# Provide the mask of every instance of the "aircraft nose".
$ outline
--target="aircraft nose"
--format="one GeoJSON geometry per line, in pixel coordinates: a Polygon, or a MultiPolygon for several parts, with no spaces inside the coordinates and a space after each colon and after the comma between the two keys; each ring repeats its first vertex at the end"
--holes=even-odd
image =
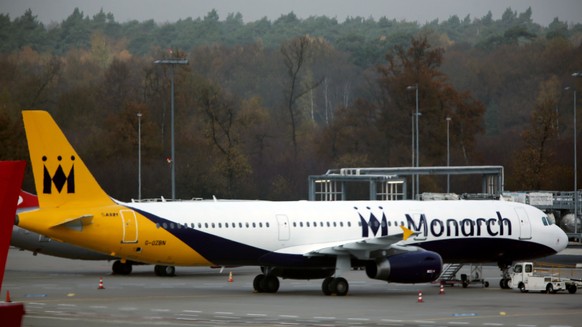
{"type": "Polygon", "coordinates": [[[555,239],[555,243],[554,247],[557,253],[563,250],[567,247],[568,243],[568,237],[566,233],[559,227],[557,226],[553,226],[555,227],[557,231],[555,239]]]}

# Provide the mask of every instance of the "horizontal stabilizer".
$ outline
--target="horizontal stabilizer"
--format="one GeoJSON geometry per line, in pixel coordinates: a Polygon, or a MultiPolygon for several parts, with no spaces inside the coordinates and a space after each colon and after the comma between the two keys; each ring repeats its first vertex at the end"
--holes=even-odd
{"type": "Polygon", "coordinates": [[[80,230],[84,226],[90,225],[92,223],[93,215],[82,215],[82,216],[74,218],[69,218],[56,224],[53,224],[50,228],[66,227],[74,229],[78,229],[80,230]]]}

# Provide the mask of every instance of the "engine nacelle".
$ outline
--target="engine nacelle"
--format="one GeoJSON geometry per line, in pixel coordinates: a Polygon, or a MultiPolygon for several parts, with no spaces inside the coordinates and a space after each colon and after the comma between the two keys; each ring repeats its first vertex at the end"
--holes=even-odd
{"type": "Polygon", "coordinates": [[[438,278],[442,270],[442,259],[438,253],[430,251],[421,251],[417,252],[410,252],[387,257],[376,262],[372,262],[366,265],[366,273],[369,278],[382,280],[390,282],[401,283],[418,283],[431,282],[438,278]]]}

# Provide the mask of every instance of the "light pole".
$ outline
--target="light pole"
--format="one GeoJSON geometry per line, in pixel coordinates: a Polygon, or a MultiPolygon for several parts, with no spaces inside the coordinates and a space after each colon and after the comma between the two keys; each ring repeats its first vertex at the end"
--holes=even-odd
{"type": "MultiPolygon", "coordinates": [[[[411,114],[411,167],[415,167],[415,148],[414,144],[415,140],[414,131],[414,124],[415,120],[414,119],[414,115],[411,114]]],[[[414,174],[411,174],[411,195],[412,199],[414,199],[415,189],[415,181],[414,174]]]]}
{"type": "MultiPolygon", "coordinates": [[[[577,104],[576,102],[577,98],[576,93],[576,89],[574,86],[573,91],[573,113],[574,135],[574,147],[573,145],[574,153],[574,212],[574,233],[578,235],[578,207],[577,202],[578,204],[577,183],[577,125],[576,118],[577,104]]],[[[575,72],[570,76],[577,78],[582,76],[582,72],[575,72]]]]}
{"type": "Polygon", "coordinates": [[[137,112],[138,122],[138,200],[141,200],[142,196],[142,192],[141,194],[142,189],[141,170],[141,120],[142,114],[140,111],[138,114],[137,112]]]}
{"type": "Polygon", "coordinates": [[[171,195],[172,199],[175,199],[175,149],[174,116],[174,67],[177,65],[186,65],[190,62],[187,59],[171,58],[169,59],[162,59],[154,61],[154,64],[163,65],[169,65],[171,69],[171,133],[171,156],[170,160],[171,170],[171,195]]]}
{"type": "MultiPolygon", "coordinates": [[[[415,163],[414,167],[419,167],[419,129],[418,125],[419,115],[419,90],[418,83],[415,84],[407,87],[407,90],[415,90],[416,105],[415,108],[415,163]]],[[[419,177],[420,176],[416,175],[416,193],[418,194],[420,193],[419,182],[419,177]]]]}
{"type": "MultiPolygon", "coordinates": [[[[447,137],[447,167],[451,166],[450,165],[450,135],[449,131],[451,119],[451,117],[446,117],[447,137]]],[[[447,173],[447,193],[450,193],[450,175],[451,174],[447,173]]]]}

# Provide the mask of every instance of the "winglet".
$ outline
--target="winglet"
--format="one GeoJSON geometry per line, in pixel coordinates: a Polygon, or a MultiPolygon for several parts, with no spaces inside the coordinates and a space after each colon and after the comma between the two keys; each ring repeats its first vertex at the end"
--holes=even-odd
{"type": "Polygon", "coordinates": [[[400,226],[403,231],[403,240],[405,241],[411,236],[417,234],[411,230],[401,225],[402,226],[400,226]]]}

